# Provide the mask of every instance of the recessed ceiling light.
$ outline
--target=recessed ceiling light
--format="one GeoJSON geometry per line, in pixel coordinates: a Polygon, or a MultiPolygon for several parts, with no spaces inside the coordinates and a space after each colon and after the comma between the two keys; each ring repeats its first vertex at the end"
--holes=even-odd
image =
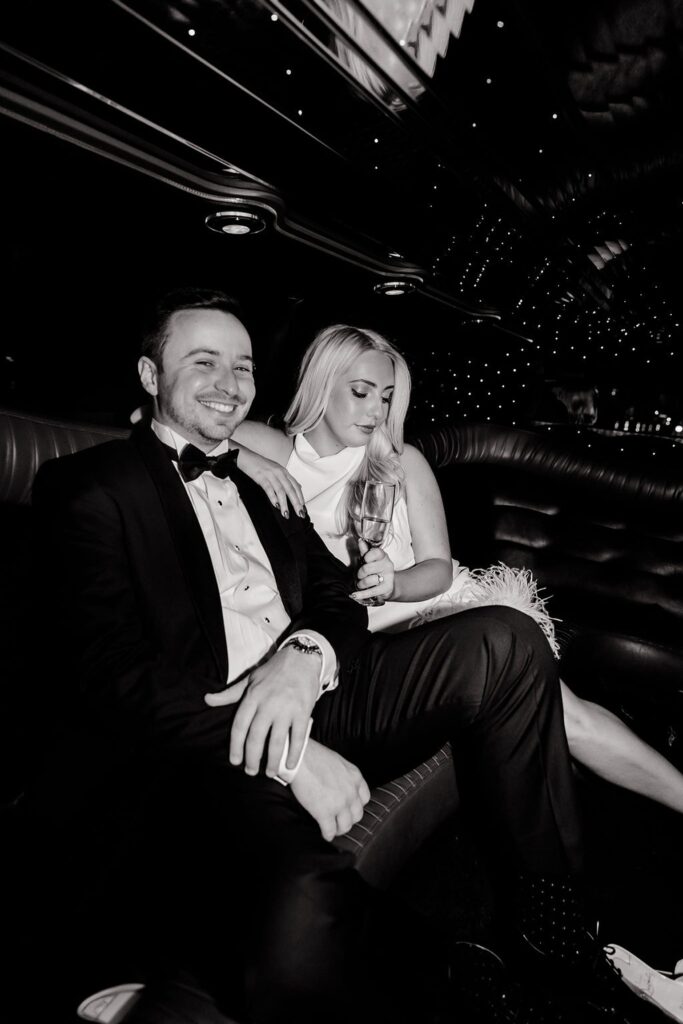
{"type": "Polygon", "coordinates": [[[248,234],[251,230],[249,224],[237,222],[227,222],[222,225],[221,229],[223,233],[235,235],[248,234]]]}
{"type": "Polygon", "coordinates": [[[399,280],[383,281],[376,283],[373,287],[374,293],[390,296],[395,296],[407,294],[413,292],[416,288],[414,281],[407,280],[399,280]]]}
{"type": "Polygon", "coordinates": [[[243,209],[233,209],[216,211],[208,215],[205,219],[205,223],[210,229],[220,233],[231,235],[244,235],[248,234],[255,235],[265,230],[267,223],[265,218],[261,213],[243,209]]]}

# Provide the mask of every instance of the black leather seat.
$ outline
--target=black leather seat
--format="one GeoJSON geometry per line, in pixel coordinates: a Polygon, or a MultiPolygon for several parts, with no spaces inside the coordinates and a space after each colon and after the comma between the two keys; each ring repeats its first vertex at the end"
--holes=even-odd
{"type": "Polygon", "coordinates": [[[447,429],[423,438],[422,449],[437,472],[447,511],[452,552],[462,563],[473,567],[498,562],[531,570],[549,603],[562,649],[561,675],[573,688],[621,713],[652,742],[680,764],[683,757],[683,515],[683,479],[673,471],[643,458],[628,462],[583,452],[552,438],[519,429],[477,424],[447,429]]]}

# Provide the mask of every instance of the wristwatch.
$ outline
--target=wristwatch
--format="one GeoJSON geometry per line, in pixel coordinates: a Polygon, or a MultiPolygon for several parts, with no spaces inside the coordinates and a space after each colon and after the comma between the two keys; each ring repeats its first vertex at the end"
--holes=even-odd
{"type": "Polygon", "coordinates": [[[319,675],[319,691],[317,699],[324,693],[336,687],[336,661],[334,673],[329,671],[326,662],[326,656],[325,652],[315,637],[303,633],[293,635],[282,643],[280,649],[290,646],[300,652],[308,655],[315,654],[320,656],[319,675]]]}
{"type": "Polygon", "coordinates": [[[288,646],[292,647],[296,650],[306,654],[317,654],[322,658],[323,654],[322,649],[316,641],[310,638],[301,636],[295,636],[286,641],[283,646],[288,646]]]}

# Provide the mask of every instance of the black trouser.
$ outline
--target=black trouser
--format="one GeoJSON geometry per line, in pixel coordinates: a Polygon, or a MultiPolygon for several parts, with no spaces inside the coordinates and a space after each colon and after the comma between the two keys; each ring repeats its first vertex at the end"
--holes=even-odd
{"type": "MultiPolygon", "coordinates": [[[[466,802],[479,810],[488,838],[511,870],[566,874],[580,868],[581,841],[555,661],[542,633],[529,617],[506,607],[474,609],[400,634],[375,634],[356,663],[346,668],[337,690],[321,698],[314,714],[313,736],[359,766],[371,784],[386,780],[418,764],[448,739],[453,743],[461,768],[458,782],[466,802]]],[[[211,865],[202,897],[211,919],[243,920],[241,949],[248,963],[248,999],[254,1021],[322,1020],[358,1020],[357,986],[363,961],[361,941],[363,891],[347,855],[322,839],[316,824],[300,807],[290,791],[267,779],[255,779],[226,768],[225,773],[213,773],[204,788],[204,814],[213,826],[211,865]],[[230,862],[221,885],[221,859],[230,862]],[[234,913],[238,895],[242,914],[234,913]]]]}
{"type": "MultiPolygon", "coordinates": [[[[346,668],[336,690],[322,697],[315,710],[313,736],[359,766],[371,784],[387,780],[416,765],[450,739],[459,765],[459,787],[467,804],[478,811],[489,842],[513,872],[566,873],[579,869],[581,844],[556,666],[543,634],[529,617],[503,606],[470,610],[400,634],[375,634],[356,663],[346,668]]],[[[164,868],[158,919],[164,922],[155,948],[201,964],[211,961],[220,975],[245,974],[249,1018],[257,1024],[360,1021],[358,998],[363,966],[373,967],[361,940],[367,894],[347,855],[322,839],[318,827],[286,787],[264,777],[252,778],[235,768],[193,770],[183,764],[173,783],[173,772],[164,780],[165,802],[148,824],[157,848],[150,862],[136,865],[143,886],[164,868]]]]}
{"type": "Polygon", "coordinates": [[[565,735],[557,666],[544,635],[530,617],[508,607],[497,606],[466,611],[399,634],[376,634],[360,659],[344,675],[337,690],[322,698],[315,710],[313,736],[357,764],[371,784],[386,781],[416,766],[448,740],[454,747],[461,792],[496,837],[496,846],[513,869],[552,873],[577,872],[581,865],[581,839],[570,758],[565,735]]]}

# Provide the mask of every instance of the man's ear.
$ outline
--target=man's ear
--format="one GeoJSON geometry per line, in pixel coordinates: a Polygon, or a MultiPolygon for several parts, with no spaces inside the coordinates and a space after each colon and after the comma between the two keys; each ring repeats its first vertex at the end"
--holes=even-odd
{"type": "Polygon", "coordinates": [[[138,360],[138,371],[140,380],[143,388],[151,396],[156,397],[158,393],[158,372],[155,364],[149,357],[143,356],[138,360]]]}

